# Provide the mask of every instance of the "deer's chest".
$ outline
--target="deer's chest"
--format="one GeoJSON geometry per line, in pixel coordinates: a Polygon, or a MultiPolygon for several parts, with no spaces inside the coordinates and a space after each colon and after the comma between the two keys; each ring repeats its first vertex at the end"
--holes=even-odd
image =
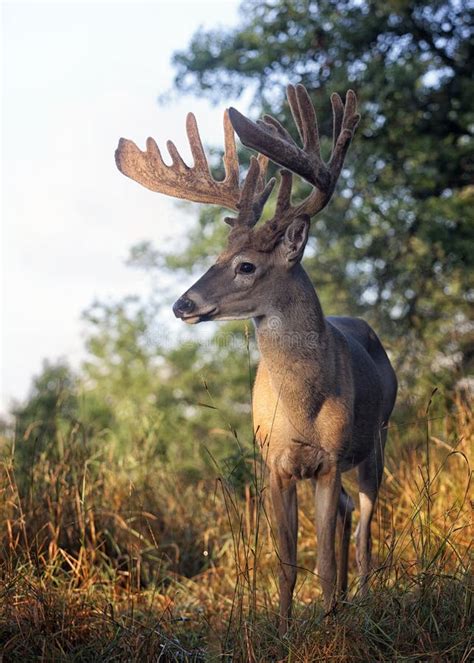
{"type": "Polygon", "coordinates": [[[303,420],[298,414],[298,408],[283,402],[282,394],[275,390],[265,365],[261,361],[257,374],[253,397],[253,414],[255,435],[260,447],[263,458],[269,467],[284,475],[298,479],[315,477],[318,472],[323,472],[327,466],[337,459],[338,451],[325,444],[318,432],[320,425],[316,419],[308,429],[308,422],[303,420]]]}

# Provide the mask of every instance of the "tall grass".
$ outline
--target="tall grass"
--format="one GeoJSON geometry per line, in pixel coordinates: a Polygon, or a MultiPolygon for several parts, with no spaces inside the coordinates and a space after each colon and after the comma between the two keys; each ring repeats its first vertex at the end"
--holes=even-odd
{"type": "MultiPolygon", "coordinates": [[[[280,640],[276,630],[277,572],[274,529],[267,497],[265,469],[255,448],[236,454],[235,466],[217,467],[214,479],[190,481],[164,467],[159,460],[138,457],[114,458],[106,436],[90,441],[78,425],[57,440],[62,452],[54,461],[44,451],[26,475],[18,476],[14,451],[5,441],[1,470],[1,525],[0,650],[3,661],[141,661],[156,660],[319,661],[468,661],[472,655],[472,593],[469,558],[472,548],[470,509],[472,427],[468,407],[459,400],[450,410],[434,417],[429,409],[416,420],[392,426],[383,486],[374,523],[374,563],[369,596],[359,596],[353,557],[350,599],[329,617],[323,614],[318,580],[314,571],[316,546],[310,485],[300,485],[299,575],[295,595],[295,615],[289,635],[280,640]],[[248,482],[234,480],[237,475],[252,477],[248,482]]],[[[349,475],[348,489],[355,495],[355,483],[349,475]]]]}

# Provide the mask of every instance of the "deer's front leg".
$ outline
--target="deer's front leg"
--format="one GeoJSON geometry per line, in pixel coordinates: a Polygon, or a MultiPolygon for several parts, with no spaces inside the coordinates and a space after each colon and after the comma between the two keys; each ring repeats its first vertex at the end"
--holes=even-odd
{"type": "Polygon", "coordinates": [[[280,569],[279,580],[280,592],[279,630],[280,636],[286,634],[291,613],[292,596],[296,581],[297,570],[296,566],[297,558],[297,539],[298,521],[296,481],[285,479],[274,472],[270,473],[270,488],[278,535],[278,550],[280,569]]]}
{"type": "Polygon", "coordinates": [[[317,538],[317,571],[322,586],[325,609],[329,611],[333,606],[336,598],[336,571],[335,538],[338,504],[341,490],[340,472],[336,465],[327,469],[324,474],[319,475],[316,480],[315,497],[316,524],[317,538]]]}

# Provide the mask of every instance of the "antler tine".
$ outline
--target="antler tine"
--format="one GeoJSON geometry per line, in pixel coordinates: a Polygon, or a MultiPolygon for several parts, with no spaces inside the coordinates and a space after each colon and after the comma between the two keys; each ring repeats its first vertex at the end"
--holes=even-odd
{"type": "Polygon", "coordinates": [[[291,110],[297,124],[304,151],[310,150],[319,152],[320,146],[316,112],[306,89],[303,85],[300,84],[295,87],[290,84],[287,88],[287,95],[291,110]]]}
{"type": "Polygon", "coordinates": [[[296,89],[294,85],[289,84],[286,89],[288,103],[301,140],[304,143],[304,136],[303,125],[300,108],[297,97],[296,93],[296,89]]]}
{"type": "Polygon", "coordinates": [[[265,205],[272,192],[276,182],[276,180],[273,176],[266,184],[259,194],[255,199],[253,204],[254,220],[251,226],[255,225],[260,218],[263,211],[265,205]]]}
{"type": "Polygon", "coordinates": [[[331,95],[331,103],[333,115],[333,143],[332,150],[334,151],[336,144],[338,138],[341,131],[342,124],[344,112],[344,105],[341,98],[336,92],[331,95]]]}
{"type": "Polygon", "coordinates": [[[245,179],[238,206],[238,213],[237,217],[226,217],[224,221],[233,228],[242,227],[247,228],[251,228],[256,224],[260,217],[265,204],[269,197],[273,189],[275,182],[275,178],[271,178],[266,184],[264,180],[265,172],[268,162],[268,158],[259,156],[258,158],[251,156],[250,166],[245,179]]]}
{"type": "Polygon", "coordinates": [[[331,170],[338,176],[342,167],[345,157],[356,128],[360,120],[360,115],[357,111],[357,99],[355,94],[352,90],[348,90],[346,97],[346,103],[343,107],[342,120],[340,117],[342,108],[339,104],[343,105],[339,95],[335,95],[335,98],[331,100],[333,104],[333,114],[339,125],[339,130],[338,135],[333,137],[333,148],[331,156],[328,163],[331,170]],[[337,110],[334,110],[334,104],[336,104],[337,110]]]}
{"type": "Polygon", "coordinates": [[[280,177],[281,177],[278,194],[274,217],[276,219],[284,217],[292,208],[291,203],[292,181],[292,175],[291,171],[284,169],[286,170],[280,170],[280,177]]]}
{"type": "Polygon", "coordinates": [[[240,177],[239,170],[239,163],[235,139],[235,133],[229,117],[229,111],[226,109],[224,113],[224,134],[225,148],[223,160],[226,175],[224,181],[224,182],[228,182],[229,186],[238,190],[240,177]]]}
{"type": "Polygon", "coordinates": [[[262,125],[266,128],[266,125],[270,125],[274,127],[275,131],[284,139],[290,143],[296,145],[293,139],[289,133],[281,124],[278,120],[267,114],[265,114],[262,120],[257,120],[257,125],[262,125]]]}
{"type": "Polygon", "coordinates": [[[255,157],[251,157],[250,165],[241,193],[240,200],[238,205],[239,215],[246,219],[251,214],[254,197],[257,189],[260,172],[260,167],[258,161],[255,157]]]}
{"type": "MultiPolygon", "coordinates": [[[[209,172],[209,167],[202,143],[197,124],[197,121],[193,113],[188,113],[186,117],[186,130],[190,147],[194,162],[194,166],[198,171],[209,172]]],[[[225,122],[224,125],[224,132],[226,136],[225,126],[225,122]]]]}
{"type": "Polygon", "coordinates": [[[266,184],[266,176],[269,162],[269,158],[263,154],[259,153],[257,156],[257,160],[259,165],[259,172],[256,191],[259,193],[265,188],[266,184]]]}
{"type": "Polygon", "coordinates": [[[344,163],[345,157],[361,116],[357,112],[357,99],[353,90],[347,90],[345,105],[337,93],[333,94],[331,100],[333,115],[333,149],[327,164],[321,162],[329,174],[329,187],[325,190],[315,189],[310,194],[297,208],[297,214],[307,214],[311,216],[317,213],[327,205],[332,195],[344,163]]]}
{"type": "Polygon", "coordinates": [[[191,201],[219,205],[237,211],[240,196],[239,179],[239,168],[234,133],[227,110],[224,115],[225,153],[223,159],[226,174],[223,181],[216,181],[211,174],[200,136],[195,116],[189,112],[186,121],[186,130],[194,163],[192,167],[187,166],[172,141],[168,141],[167,145],[172,161],[171,167],[165,164],[156,142],[151,138],[147,138],[146,151],[142,151],[131,141],[121,137],[115,156],[117,167],[122,173],[151,190],[175,197],[191,201]]]}

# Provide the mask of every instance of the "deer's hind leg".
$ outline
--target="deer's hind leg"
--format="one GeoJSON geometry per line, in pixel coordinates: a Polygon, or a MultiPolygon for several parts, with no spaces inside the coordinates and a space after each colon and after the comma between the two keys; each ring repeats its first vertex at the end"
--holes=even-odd
{"type": "Polygon", "coordinates": [[[377,498],[383,474],[384,460],[384,448],[387,435],[387,429],[381,430],[372,452],[359,466],[358,471],[360,514],[360,519],[355,533],[356,543],[356,557],[359,569],[361,593],[366,594],[370,571],[372,542],[371,535],[371,525],[377,498]]]}
{"type": "Polygon", "coordinates": [[[347,596],[348,576],[349,547],[351,534],[352,522],[352,513],[354,510],[354,503],[352,499],[341,485],[341,491],[339,496],[337,525],[339,542],[338,575],[337,591],[340,598],[344,600],[347,596]]]}

